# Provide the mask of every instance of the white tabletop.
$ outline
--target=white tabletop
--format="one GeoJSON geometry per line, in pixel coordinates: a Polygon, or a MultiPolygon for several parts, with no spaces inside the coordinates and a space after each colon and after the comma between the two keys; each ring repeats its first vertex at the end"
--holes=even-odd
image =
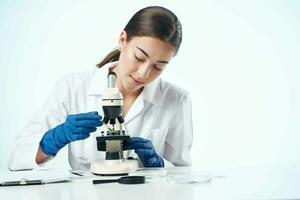
{"type": "MultiPolygon", "coordinates": [[[[97,176],[88,176],[80,177],[72,174],[72,181],[65,183],[25,186],[0,187],[0,197],[4,199],[46,199],[57,200],[61,199],[66,200],[87,199],[91,200],[96,199],[116,199],[120,200],[127,199],[141,199],[145,200],[162,199],[170,199],[174,200],[179,199],[267,199],[287,199],[300,198],[300,190],[298,189],[300,174],[296,168],[291,167],[283,169],[279,169],[264,167],[239,167],[241,168],[232,169],[225,172],[208,172],[214,177],[211,182],[201,183],[177,183],[169,180],[167,174],[171,174],[177,171],[186,171],[199,172],[199,170],[192,168],[178,168],[170,170],[157,172],[146,171],[148,178],[145,184],[133,185],[127,185],[116,183],[93,185],[91,180],[102,178],[97,176]]],[[[200,171],[203,174],[209,173],[200,171]]]]}

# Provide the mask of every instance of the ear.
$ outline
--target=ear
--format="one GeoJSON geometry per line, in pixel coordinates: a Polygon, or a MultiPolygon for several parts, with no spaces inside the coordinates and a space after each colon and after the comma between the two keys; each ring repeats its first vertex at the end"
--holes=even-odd
{"type": "Polygon", "coordinates": [[[127,36],[127,35],[126,31],[122,31],[119,37],[119,49],[121,52],[124,48],[126,44],[127,36]]]}

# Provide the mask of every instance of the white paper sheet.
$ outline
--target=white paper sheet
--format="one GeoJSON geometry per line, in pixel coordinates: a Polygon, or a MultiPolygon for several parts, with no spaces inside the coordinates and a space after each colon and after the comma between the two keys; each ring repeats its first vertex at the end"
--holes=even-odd
{"type": "Polygon", "coordinates": [[[45,170],[39,170],[19,171],[0,171],[0,184],[4,182],[15,181],[19,181],[23,179],[30,180],[41,180],[45,183],[49,183],[66,181],[70,181],[72,179],[70,179],[68,171],[64,171],[59,169],[49,169],[45,170]]]}

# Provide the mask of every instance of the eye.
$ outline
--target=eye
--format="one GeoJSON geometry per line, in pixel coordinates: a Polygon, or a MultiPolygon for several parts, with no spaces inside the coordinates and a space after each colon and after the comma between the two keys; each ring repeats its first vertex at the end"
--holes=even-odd
{"type": "Polygon", "coordinates": [[[163,70],[155,65],[153,65],[154,68],[159,71],[161,71],[163,70]]]}
{"type": "Polygon", "coordinates": [[[140,58],[139,58],[135,55],[134,55],[136,60],[140,62],[143,62],[144,60],[140,58]]]}

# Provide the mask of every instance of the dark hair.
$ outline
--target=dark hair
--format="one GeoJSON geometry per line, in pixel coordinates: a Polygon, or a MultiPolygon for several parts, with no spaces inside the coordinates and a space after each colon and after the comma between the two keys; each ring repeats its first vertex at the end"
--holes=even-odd
{"type": "MultiPolygon", "coordinates": [[[[135,13],[123,30],[127,33],[127,42],[129,42],[132,38],[145,36],[157,38],[161,40],[169,43],[173,45],[176,49],[175,55],[177,53],[181,43],[182,39],[182,27],[180,22],[175,14],[169,10],[163,7],[157,6],[151,6],[142,9],[135,13]]],[[[101,67],[107,63],[119,60],[120,53],[119,49],[115,49],[109,53],[96,67],[101,67]]]]}

